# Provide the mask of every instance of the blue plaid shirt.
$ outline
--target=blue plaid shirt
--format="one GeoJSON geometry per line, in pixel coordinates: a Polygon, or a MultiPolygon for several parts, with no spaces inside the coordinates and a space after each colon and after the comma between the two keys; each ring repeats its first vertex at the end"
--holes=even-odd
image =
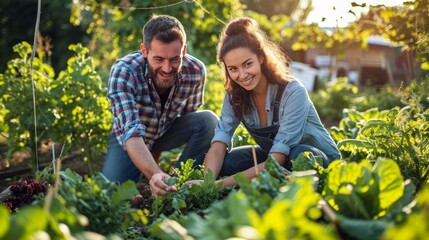
{"type": "Polygon", "coordinates": [[[171,127],[173,121],[184,113],[196,111],[203,103],[203,95],[206,73],[205,65],[201,61],[190,55],[186,54],[183,58],[181,70],[175,83],[172,88],[165,105],[165,110],[163,111],[160,98],[157,92],[146,60],[140,51],[136,51],[115,62],[111,69],[108,85],[108,98],[111,104],[114,120],[112,130],[121,146],[125,149],[125,142],[132,137],[143,137],[150,150],[155,141],[165,134],[167,130],[171,127]]]}

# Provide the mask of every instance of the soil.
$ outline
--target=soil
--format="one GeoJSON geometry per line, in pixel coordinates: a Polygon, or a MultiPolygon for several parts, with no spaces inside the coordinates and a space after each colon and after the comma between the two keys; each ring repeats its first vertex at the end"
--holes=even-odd
{"type": "MultiPolygon", "coordinates": [[[[0,161],[0,193],[10,186],[12,184],[20,181],[25,178],[34,178],[31,168],[30,154],[27,152],[21,152],[13,154],[13,159],[9,160],[5,158],[7,147],[3,146],[0,147],[2,159],[0,161]]],[[[47,142],[41,144],[38,155],[39,161],[39,169],[43,170],[44,168],[52,165],[53,151],[56,158],[61,160],[61,169],[65,169],[69,168],[83,176],[90,173],[87,161],[84,161],[84,156],[77,150],[72,150],[67,154],[61,154],[62,146],[58,144],[47,142]]],[[[95,172],[101,171],[103,164],[105,155],[104,154],[92,160],[95,172]]]]}

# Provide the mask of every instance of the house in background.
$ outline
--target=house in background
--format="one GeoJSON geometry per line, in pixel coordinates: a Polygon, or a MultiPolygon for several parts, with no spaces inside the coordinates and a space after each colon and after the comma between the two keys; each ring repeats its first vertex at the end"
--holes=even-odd
{"type": "Polygon", "coordinates": [[[319,73],[319,70],[312,67],[307,64],[299,62],[292,61],[290,64],[291,74],[300,81],[301,81],[306,88],[309,92],[315,90],[319,73]]]}
{"type": "Polygon", "coordinates": [[[372,86],[378,88],[385,86],[399,87],[403,84],[408,85],[415,76],[417,69],[415,69],[414,57],[411,51],[404,51],[402,46],[394,44],[380,36],[370,36],[367,40],[367,48],[362,48],[359,46],[351,46],[346,50],[341,59],[331,55],[322,47],[313,48],[306,51],[297,53],[290,65],[292,74],[303,82],[309,92],[316,89],[318,80],[329,82],[335,81],[337,77],[347,77],[349,82],[358,86],[362,89],[368,86],[372,86]]]}
{"type": "Polygon", "coordinates": [[[401,50],[403,46],[395,45],[379,36],[370,36],[367,40],[368,46],[364,49],[358,46],[351,46],[346,51],[343,58],[339,59],[334,56],[330,56],[324,48],[317,48],[309,49],[305,54],[305,64],[310,67],[318,71],[317,78],[328,82],[333,81],[338,77],[348,77],[350,83],[354,84],[362,88],[369,86],[381,87],[387,85],[398,87],[403,83],[408,84],[414,76],[414,73],[412,61],[413,57],[410,52],[401,50]]]}

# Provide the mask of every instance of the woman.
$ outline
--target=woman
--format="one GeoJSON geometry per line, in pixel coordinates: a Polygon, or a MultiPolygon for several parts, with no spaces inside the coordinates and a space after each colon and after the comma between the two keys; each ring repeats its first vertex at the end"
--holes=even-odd
{"type": "Polygon", "coordinates": [[[255,148],[258,172],[263,169],[265,160],[271,154],[279,164],[290,170],[292,161],[302,152],[309,151],[315,155],[323,158],[323,163],[325,167],[332,161],[340,158],[340,153],[333,140],[322,124],[314,106],[309,97],[305,88],[300,82],[289,75],[288,64],[285,56],[279,47],[268,39],[255,20],[245,17],[232,20],[223,30],[217,52],[217,58],[222,67],[225,74],[225,86],[227,93],[224,99],[220,120],[217,125],[214,138],[205,160],[205,171],[211,170],[215,178],[229,176],[221,181],[224,187],[232,186],[236,184],[232,175],[241,172],[250,179],[256,175],[252,146],[245,146],[232,148],[231,139],[241,121],[258,144],[255,148]]]}

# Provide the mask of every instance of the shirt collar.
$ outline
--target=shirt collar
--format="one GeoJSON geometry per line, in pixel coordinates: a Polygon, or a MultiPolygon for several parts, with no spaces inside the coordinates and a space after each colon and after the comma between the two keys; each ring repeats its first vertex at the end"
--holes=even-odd
{"type": "Polygon", "coordinates": [[[146,57],[144,57],[144,78],[148,79],[146,78],[152,79],[152,75],[150,70],[148,62],[146,57]]]}
{"type": "Polygon", "coordinates": [[[269,82],[268,89],[266,100],[266,104],[265,108],[267,112],[273,111],[272,110],[272,109],[275,98],[277,91],[277,85],[269,82]]]}

